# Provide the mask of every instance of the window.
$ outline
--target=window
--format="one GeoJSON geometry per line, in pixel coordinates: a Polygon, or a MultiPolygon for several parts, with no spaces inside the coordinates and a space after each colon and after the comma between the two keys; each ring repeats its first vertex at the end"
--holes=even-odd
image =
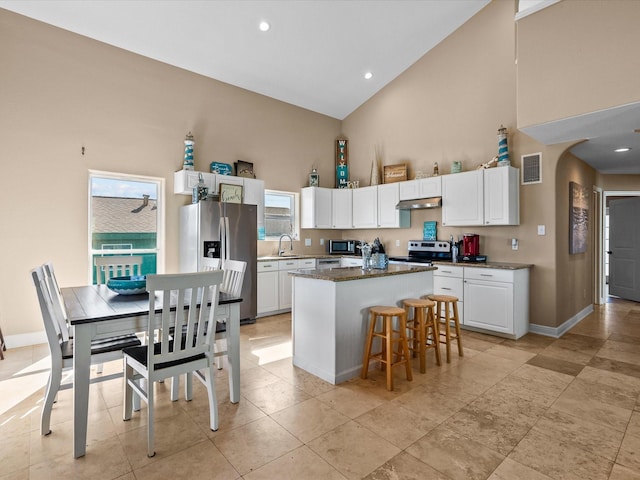
{"type": "Polygon", "coordinates": [[[160,253],[163,242],[162,228],[163,224],[163,205],[164,179],[100,172],[89,172],[89,259],[91,283],[96,283],[96,272],[94,264],[95,256],[134,255],[143,257],[142,274],[150,274],[165,270],[160,253]]]}
{"type": "Polygon", "coordinates": [[[281,191],[265,190],[265,240],[278,240],[284,234],[288,234],[294,239],[299,239],[299,216],[298,212],[299,198],[299,193],[281,191]]]}

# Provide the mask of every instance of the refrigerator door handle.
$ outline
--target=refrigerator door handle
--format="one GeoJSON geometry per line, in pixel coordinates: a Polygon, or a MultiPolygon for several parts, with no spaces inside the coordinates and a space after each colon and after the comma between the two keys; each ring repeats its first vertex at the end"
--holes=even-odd
{"type": "Polygon", "coordinates": [[[229,225],[229,221],[228,217],[221,217],[219,226],[220,232],[220,239],[221,249],[220,253],[221,265],[221,269],[224,265],[224,262],[229,259],[229,251],[230,249],[228,243],[230,236],[229,225]]]}

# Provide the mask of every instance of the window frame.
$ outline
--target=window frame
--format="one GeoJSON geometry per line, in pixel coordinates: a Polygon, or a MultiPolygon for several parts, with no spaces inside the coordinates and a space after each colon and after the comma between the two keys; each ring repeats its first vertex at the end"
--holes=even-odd
{"type": "Polygon", "coordinates": [[[102,254],[105,250],[101,250],[93,249],[92,224],[93,213],[92,208],[92,180],[98,178],[103,178],[112,180],[133,181],[152,183],[156,183],[157,193],[158,197],[156,201],[157,212],[156,233],[156,248],[140,249],[133,250],[129,249],[118,249],[108,250],[109,254],[116,255],[126,255],[134,253],[155,253],[156,257],[156,273],[164,273],[165,269],[165,234],[166,230],[165,219],[165,179],[161,177],[155,177],[122,173],[93,170],[88,170],[87,193],[87,203],[88,222],[87,224],[88,246],[87,250],[88,256],[87,260],[88,266],[88,284],[93,283],[94,266],[92,256],[102,254]]]}
{"type": "Polygon", "coordinates": [[[266,234],[267,228],[267,195],[281,195],[290,197],[294,212],[289,218],[292,219],[292,232],[285,233],[292,236],[293,240],[300,240],[300,196],[299,192],[295,192],[269,189],[265,189],[264,193],[265,201],[265,211],[264,215],[265,231],[265,236],[263,241],[278,241],[281,237],[282,234],[277,236],[269,236],[266,234]]]}

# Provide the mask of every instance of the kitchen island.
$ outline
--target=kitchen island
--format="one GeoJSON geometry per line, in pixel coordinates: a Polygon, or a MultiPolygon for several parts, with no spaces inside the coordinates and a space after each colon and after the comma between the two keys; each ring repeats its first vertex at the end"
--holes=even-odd
{"type": "Polygon", "coordinates": [[[293,278],[292,332],[293,346],[293,364],[333,384],[341,383],[360,374],[368,325],[368,308],[375,305],[400,305],[404,298],[417,298],[433,292],[433,272],[437,268],[429,266],[389,265],[387,269],[373,269],[365,272],[359,267],[335,268],[324,270],[297,270],[289,273],[293,278]]]}

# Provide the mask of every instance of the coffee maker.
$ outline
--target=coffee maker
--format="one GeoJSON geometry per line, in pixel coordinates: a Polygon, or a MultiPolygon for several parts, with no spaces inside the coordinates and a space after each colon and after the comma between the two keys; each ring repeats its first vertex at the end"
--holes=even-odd
{"type": "Polygon", "coordinates": [[[478,234],[467,233],[463,235],[463,249],[462,254],[465,256],[476,256],[480,254],[480,242],[478,234]]]}

